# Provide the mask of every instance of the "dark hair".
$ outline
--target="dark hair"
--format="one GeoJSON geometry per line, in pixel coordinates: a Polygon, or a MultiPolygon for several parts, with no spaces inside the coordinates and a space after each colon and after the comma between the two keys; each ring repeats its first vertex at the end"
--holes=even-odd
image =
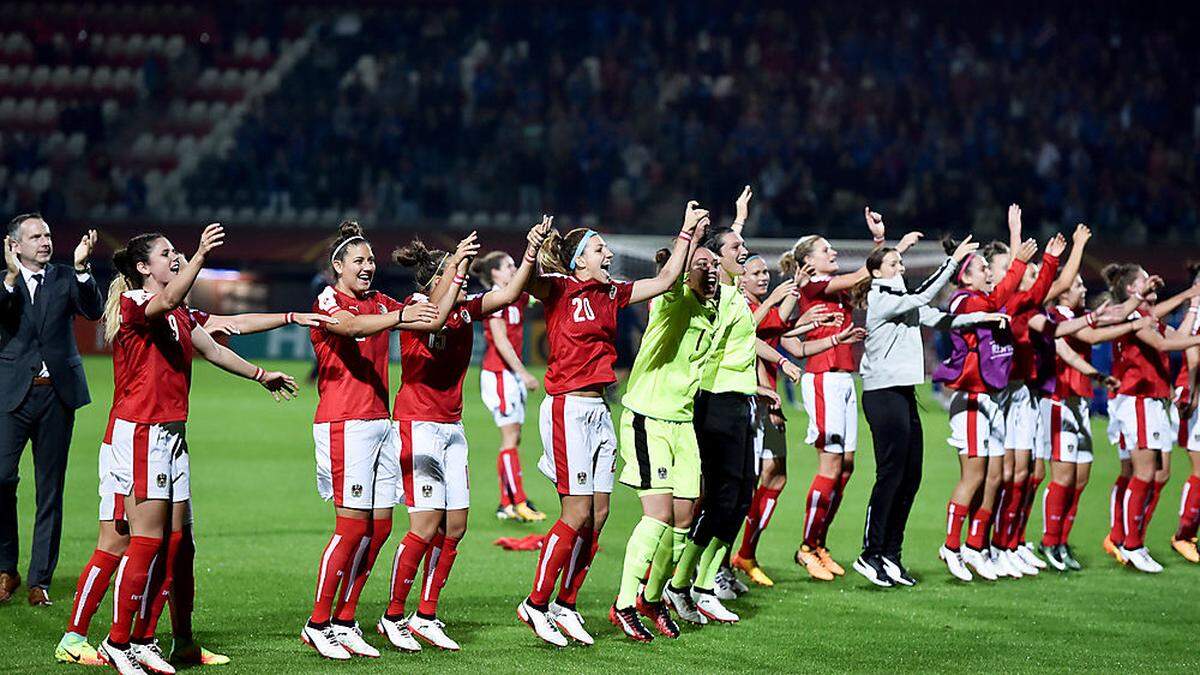
{"type": "Polygon", "coordinates": [[[667,248],[659,248],[655,254],[656,271],[661,271],[667,263],[672,253],[671,249],[667,248]]]}
{"type": "Polygon", "coordinates": [[[428,249],[420,238],[414,238],[408,245],[394,249],[392,255],[394,262],[406,267],[412,268],[415,280],[419,287],[425,287],[441,271],[443,263],[447,258],[446,252],[434,249],[428,249]]]}
{"type": "Polygon", "coordinates": [[[15,240],[21,224],[28,220],[33,219],[44,220],[41,214],[37,212],[28,212],[13,217],[8,224],[7,235],[15,240]]]}
{"type": "Polygon", "coordinates": [[[1115,302],[1123,302],[1129,298],[1127,288],[1142,270],[1141,266],[1135,263],[1113,263],[1104,267],[1101,273],[1115,302]]]}
{"type": "Polygon", "coordinates": [[[979,249],[979,255],[990,264],[995,256],[999,255],[1010,254],[1011,250],[1006,243],[998,241],[993,241],[979,249]]]}
{"type": "Polygon", "coordinates": [[[111,343],[119,329],[120,319],[120,301],[122,294],[131,289],[141,288],[145,278],[137,268],[137,264],[148,262],[154,243],[165,235],[156,232],[137,235],[129,240],[123,248],[116,251],[112,258],[113,267],[117,272],[110,284],[103,316],[105,342],[111,343]]]}
{"type": "Polygon", "coordinates": [[[538,262],[542,270],[565,275],[572,275],[573,271],[571,267],[574,252],[585,235],[589,232],[589,228],[576,228],[567,232],[565,236],[559,233],[558,229],[552,229],[544,241],[538,253],[538,262]]]}
{"type": "Polygon", "coordinates": [[[885,256],[889,253],[898,251],[892,247],[880,247],[875,249],[867,256],[865,266],[868,273],[868,277],[856,283],[850,290],[850,304],[857,309],[867,309],[867,296],[874,278],[872,273],[881,269],[885,256]]]}
{"type": "Polygon", "coordinates": [[[330,245],[327,257],[331,265],[333,260],[344,260],[347,253],[348,245],[343,245],[347,242],[353,239],[360,239],[362,243],[369,244],[370,242],[365,238],[364,229],[360,226],[358,222],[346,220],[340,223],[338,234],[334,241],[330,245]]]}
{"type": "Polygon", "coordinates": [[[961,243],[961,240],[954,239],[951,235],[947,234],[942,237],[940,241],[944,251],[948,255],[952,255],[961,243]]]}
{"type": "Polygon", "coordinates": [[[724,242],[725,235],[736,232],[732,227],[717,227],[709,232],[702,244],[703,247],[707,248],[719,258],[721,255],[721,248],[724,242]]]}
{"type": "Polygon", "coordinates": [[[1190,279],[1192,279],[1194,284],[1198,276],[1200,276],[1200,261],[1189,261],[1186,267],[1190,279]]]}
{"type": "Polygon", "coordinates": [[[469,273],[474,276],[482,283],[487,286],[493,285],[492,273],[501,266],[504,260],[510,257],[507,252],[496,250],[475,259],[472,263],[469,269],[469,273]]]}

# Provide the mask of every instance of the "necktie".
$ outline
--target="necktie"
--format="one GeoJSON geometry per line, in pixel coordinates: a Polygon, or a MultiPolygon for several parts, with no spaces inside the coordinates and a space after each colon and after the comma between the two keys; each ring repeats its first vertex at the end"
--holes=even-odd
{"type": "Polygon", "coordinates": [[[34,283],[30,290],[31,301],[36,303],[36,293],[42,283],[44,276],[42,273],[39,273],[31,275],[31,279],[34,283]]]}

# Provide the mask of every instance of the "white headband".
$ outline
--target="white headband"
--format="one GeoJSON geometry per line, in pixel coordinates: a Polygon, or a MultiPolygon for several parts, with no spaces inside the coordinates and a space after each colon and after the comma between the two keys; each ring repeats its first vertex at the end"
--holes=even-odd
{"type": "Polygon", "coordinates": [[[354,235],[338,244],[333,251],[330,259],[331,265],[338,255],[342,248],[348,244],[357,240],[366,241],[364,237],[360,235],[354,235]]]}

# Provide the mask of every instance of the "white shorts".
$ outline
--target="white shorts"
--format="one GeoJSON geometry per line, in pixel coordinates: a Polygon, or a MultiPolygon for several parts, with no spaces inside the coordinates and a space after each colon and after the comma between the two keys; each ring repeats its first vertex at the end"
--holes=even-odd
{"type": "Polygon", "coordinates": [[[1023,383],[1010,383],[1005,389],[997,394],[996,399],[999,404],[1005,422],[1004,445],[1006,449],[1019,450],[1034,450],[1038,436],[1039,412],[1037,400],[1032,394],[1028,386],[1023,383]]]}
{"type": "Polygon", "coordinates": [[[402,498],[410,513],[434,510],[455,510],[468,509],[470,502],[469,489],[468,444],[461,422],[448,423],[442,422],[399,420],[395,424],[400,446],[400,466],[402,498]]]}
{"type": "MultiPolygon", "coordinates": [[[[1118,394],[1109,403],[1109,437],[1121,440],[1126,451],[1136,449],[1153,449],[1170,453],[1176,436],[1173,432],[1167,410],[1169,403],[1164,399],[1133,396],[1118,394]]],[[[1123,451],[1122,459],[1128,457],[1123,451]]]]}
{"type": "Polygon", "coordinates": [[[101,446],[99,459],[100,495],[134,495],[138,500],[155,499],[182,502],[190,500],[190,473],[185,421],[157,424],[143,424],[113,418],[110,422],[105,441],[101,446]]]}
{"type": "Polygon", "coordinates": [[[544,450],[538,465],[539,470],[554,482],[559,495],[591,495],[597,492],[611,493],[614,485],[617,443],[616,435],[608,406],[603,398],[566,395],[546,396],[541,405],[539,425],[544,450]]]}
{"type": "Polygon", "coordinates": [[[124,495],[118,495],[111,493],[102,493],[100,496],[98,521],[123,521],[127,520],[125,509],[125,500],[124,495]]]}
{"type": "Polygon", "coordinates": [[[801,380],[801,394],[809,422],[805,441],[820,451],[838,454],[856,452],[858,425],[858,407],[857,396],[852,373],[834,371],[822,373],[804,373],[801,380]]]}
{"type": "Polygon", "coordinates": [[[1175,434],[1175,441],[1178,446],[1191,452],[1200,452],[1200,408],[1193,412],[1187,420],[1179,420],[1179,409],[1173,405],[1169,405],[1168,411],[1175,434]]]}
{"type": "Polygon", "coordinates": [[[1040,399],[1041,421],[1038,459],[1047,459],[1053,461],[1082,464],[1092,463],[1094,459],[1090,426],[1089,399],[1078,397],[1071,397],[1063,401],[1057,401],[1045,397],[1040,399]]]}
{"type": "Polygon", "coordinates": [[[322,499],[333,500],[335,507],[359,509],[386,509],[394,507],[397,501],[398,452],[390,419],[383,418],[371,420],[348,420],[313,424],[313,434],[315,449],[317,490],[322,499]]]}
{"type": "Polygon", "coordinates": [[[754,444],[756,473],[761,473],[763,460],[781,460],[787,458],[786,437],[786,426],[776,427],[771,423],[767,415],[764,411],[758,418],[756,425],[754,444]]]}
{"type": "Polygon", "coordinates": [[[951,436],[948,440],[949,444],[959,450],[959,454],[971,457],[1002,457],[1005,451],[1004,442],[1005,438],[1004,419],[999,406],[989,394],[953,391],[950,402],[950,416],[951,436]]]}
{"type": "Polygon", "coordinates": [[[523,424],[525,419],[525,409],[527,397],[527,390],[518,376],[509,370],[498,371],[482,370],[480,375],[481,397],[485,406],[492,414],[497,426],[501,427],[513,424],[523,424]]]}

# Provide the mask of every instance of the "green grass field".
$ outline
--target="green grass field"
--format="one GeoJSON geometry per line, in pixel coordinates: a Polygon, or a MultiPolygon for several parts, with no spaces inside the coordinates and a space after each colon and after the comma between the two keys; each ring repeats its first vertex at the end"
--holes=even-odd
{"type": "MultiPolygon", "coordinates": [[[[540,643],[515,616],[514,607],[529,590],[536,553],[503,551],[491,543],[496,537],[544,530],[547,525],[499,523],[493,516],[498,491],[494,471],[498,433],[479,400],[476,370],[467,377],[465,422],[471,445],[474,513],[455,569],[443,594],[440,614],[464,649],[455,655],[428,650],[417,656],[385,651],[382,659],[337,663],[322,661],[297,638],[310,609],[316,562],[332,528],[332,508],[315,495],[311,426],[316,391],[307,387],[298,401],[277,405],[258,387],[201,364],[195,368],[189,436],[197,527],[197,633],[201,642],[233,657],[233,663],[216,672],[349,672],[472,671],[476,673],[614,671],[667,672],[752,671],[1196,671],[1200,568],[1185,563],[1168,548],[1188,459],[1175,452],[1175,475],[1159,508],[1148,543],[1167,570],[1155,578],[1116,567],[1099,549],[1107,523],[1107,495],[1118,461],[1103,442],[1072,538],[1085,572],[995,583],[953,584],[935,554],[944,527],[946,498],[957,475],[956,457],[945,447],[946,414],[925,396],[926,470],[907,537],[906,561],[922,583],[914,589],[876,589],[854,573],[833,583],[814,582],[790,560],[800,532],[803,501],[816,461],[812,450],[799,447],[802,413],[790,412],[791,482],[760,548],[760,561],[778,584],[772,589],[756,589],[732,605],[744,618],[739,625],[688,629],[678,642],[659,638],[649,645],[627,643],[607,621],[627,535],[641,512],[631,491],[618,485],[601,549],[580,599],[580,608],[597,640],[595,647],[557,650],[540,643]]],[[[33,609],[24,602],[24,591],[0,610],[0,672],[67,672],[53,661],[53,649],[64,628],[77,575],[96,543],[96,457],[111,394],[111,368],[106,358],[92,358],[86,363],[95,402],[78,414],[67,485],[64,534],[52,609],[33,609]]],[[[867,441],[859,454],[857,471],[829,539],[832,550],[847,568],[856,555],[874,466],[867,441]]],[[[385,646],[372,627],[386,603],[389,561],[407,520],[398,512],[396,529],[363,596],[359,613],[373,643],[385,646]]],[[[541,508],[556,512],[553,488],[534,468],[541,444],[532,432],[522,444],[527,489],[541,508]]],[[[20,489],[23,555],[28,544],[33,510],[32,465],[26,452],[20,489]]],[[[111,604],[106,600],[92,625],[93,641],[105,635],[111,604]]],[[[301,377],[308,364],[286,363],[279,366],[301,377]]]]}

